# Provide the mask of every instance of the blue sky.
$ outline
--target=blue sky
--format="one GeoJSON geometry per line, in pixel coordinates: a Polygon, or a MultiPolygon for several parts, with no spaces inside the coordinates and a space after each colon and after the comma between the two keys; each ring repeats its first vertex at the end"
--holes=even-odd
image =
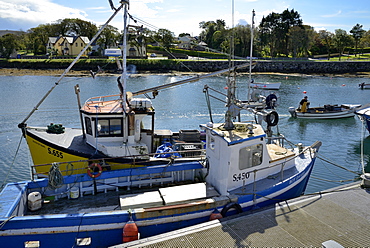
{"type": "MultiPolygon", "coordinates": [[[[294,9],[300,14],[304,24],[312,26],[317,30],[324,29],[332,32],[336,29],[343,29],[348,32],[358,23],[362,25],[364,30],[370,30],[370,5],[369,0],[355,0],[351,1],[335,0],[287,0],[283,1],[277,0],[234,0],[234,25],[250,23],[252,10],[256,11],[255,22],[257,26],[263,17],[273,12],[281,13],[286,9],[294,9]]],[[[36,27],[40,24],[52,23],[59,19],[70,18],[79,18],[100,25],[106,21],[112,13],[108,0],[0,0],[0,30],[19,30],[26,31],[30,28],[36,27]]],[[[168,29],[177,35],[181,33],[189,33],[195,36],[200,33],[199,25],[200,21],[214,21],[218,19],[224,19],[228,27],[232,27],[232,0],[130,0],[130,14],[150,24],[154,27],[168,29]]],[[[111,24],[121,29],[122,25],[122,19],[121,15],[115,18],[111,24]]],[[[119,0],[112,0],[117,6],[119,0]]]]}

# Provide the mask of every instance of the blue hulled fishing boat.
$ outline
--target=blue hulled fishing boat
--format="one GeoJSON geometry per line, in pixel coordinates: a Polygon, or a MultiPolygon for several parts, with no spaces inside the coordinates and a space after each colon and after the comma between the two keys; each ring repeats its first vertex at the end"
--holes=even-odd
{"type": "MultiPolygon", "coordinates": [[[[53,127],[54,131],[33,129],[41,138],[64,142],[64,149],[73,143],[73,139],[68,140],[67,132],[77,133],[82,136],[83,131],[90,135],[80,138],[95,150],[97,157],[83,159],[71,157],[68,161],[57,160],[64,154],[54,152],[55,162],[48,164],[34,164],[34,169],[38,167],[49,168],[48,172],[36,173],[39,177],[33,180],[6,184],[0,194],[0,243],[5,247],[75,247],[79,246],[106,247],[174,230],[192,225],[262,207],[302,195],[308,182],[321,142],[316,142],[309,146],[288,142],[282,134],[273,135],[273,129],[278,123],[278,114],[272,109],[257,111],[235,98],[235,81],[233,76],[237,67],[233,66],[223,71],[229,73],[227,84],[227,106],[224,123],[210,123],[200,124],[201,134],[194,132],[183,132],[185,142],[178,141],[183,149],[173,149],[174,143],[163,140],[162,147],[153,154],[145,144],[152,137],[150,132],[140,124],[141,116],[149,115],[153,109],[148,99],[136,98],[126,92],[125,56],[123,56],[122,92],[113,97],[104,96],[88,100],[79,110],[83,115],[84,126],[91,128],[85,131],[77,130],[65,130],[59,126],[53,127]],[[236,120],[241,111],[249,111],[255,114],[261,122],[236,120]],[[128,151],[137,151],[135,155],[126,154],[121,157],[114,155],[103,158],[107,154],[114,154],[118,150],[112,143],[116,143],[128,151]],[[185,150],[190,151],[195,156],[178,156],[185,150]],[[194,139],[204,146],[198,147],[190,142],[194,139]],[[267,125],[264,129],[262,125],[264,119],[267,125]],[[129,123],[129,127],[125,128],[123,123],[129,123]],[[81,167],[73,168],[78,163],[81,167]]],[[[121,1],[120,7],[116,9],[114,15],[123,9],[125,21],[127,16],[129,1],[121,1]]],[[[24,122],[20,126],[25,136],[30,135],[24,122]]],[[[80,154],[88,154],[80,149],[80,154]]]]}

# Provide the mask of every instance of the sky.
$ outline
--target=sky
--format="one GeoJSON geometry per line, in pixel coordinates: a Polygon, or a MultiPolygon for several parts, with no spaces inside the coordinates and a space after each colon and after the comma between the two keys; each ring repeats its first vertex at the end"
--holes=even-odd
{"type": "MultiPolygon", "coordinates": [[[[273,12],[280,13],[287,9],[293,9],[299,13],[304,24],[312,26],[317,30],[325,30],[333,32],[337,29],[343,29],[349,32],[358,22],[366,31],[370,29],[370,0],[354,0],[350,1],[338,0],[211,0],[130,0],[130,6],[129,13],[143,24],[141,21],[149,25],[143,25],[155,31],[160,28],[171,30],[176,36],[182,33],[188,33],[195,37],[200,34],[199,22],[215,21],[219,19],[224,20],[229,28],[238,24],[250,24],[252,19],[252,10],[256,10],[255,25],[259,25],[262,18],[273,12]]],[[[26,31],[41,24],[53,23],[66,18],[79,18],[100,25],[104,24],[113,13],[107,0],[0,0],[0,30],[26,31]]],[[[117,15],[110,24],[122,30],[122,15],[117,15]]],[[[117,7],[120,0],[112,0],[117,7]]],[[[130,24],[135,24],[131,20],[130,24]]]]}

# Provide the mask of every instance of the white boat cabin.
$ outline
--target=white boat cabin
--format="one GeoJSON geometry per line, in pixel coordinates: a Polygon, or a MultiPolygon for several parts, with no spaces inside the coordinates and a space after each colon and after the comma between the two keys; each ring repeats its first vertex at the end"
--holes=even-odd
{"type": "Polygon", "coordinates": [[[101,97],[94,97],[87,100],[80,110],[82,117],[87,143],[101,152],[110,157],[130,156],[137,155],[148,154],[152,152],[152,148],[154,133],[154,116],[155,112],[150,99],[144,98],[127,98],[127,107],[124,107],[120,95],[112,95],[101,97]],[[151,118],[151,127],[144,128],[143,119],[149,115],[151,118]]]}
{"type": "Polygon", "coordinates": [[[208,174],[206,178],[207,182],[214,186],[221,195],[228,195],[231,191],[280,172],[282,167],[273,165],[285,163],[284,170],[294,166],[294,159],[290,159],[296,154],[294,152],[270,142],[268,140],[262,126],[250,123],[239,123],[234,123],[235,129],[230,131],[225,129],[223,124],[212,124],[202,125],[201,127],[206,130],[206,136],[207,140],[206,149],[207,158],[209,165],[208,174]]]}

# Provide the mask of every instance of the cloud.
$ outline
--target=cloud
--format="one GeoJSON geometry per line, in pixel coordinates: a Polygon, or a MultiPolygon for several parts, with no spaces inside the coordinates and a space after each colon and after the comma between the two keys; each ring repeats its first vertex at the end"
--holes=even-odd
{"type": "Polygon", "coordinates": [[[69,18],[77,18],[85,20],[87,16],[86,12],[77,9],[66,7],[53,3],[48,0],[0,0],[0,29],[5,29],[22,30],[31,28],[37,26],[41,24],[51,23],[56,21],[60,19],[69,18]]]}
{"type": "Polygon", "coordinates": [[[326,18],[330,18],[339,16],[342,12],[341,10],[337,11],[336,13],[327,15],[322,15],[322,17],[326,18]]]}

